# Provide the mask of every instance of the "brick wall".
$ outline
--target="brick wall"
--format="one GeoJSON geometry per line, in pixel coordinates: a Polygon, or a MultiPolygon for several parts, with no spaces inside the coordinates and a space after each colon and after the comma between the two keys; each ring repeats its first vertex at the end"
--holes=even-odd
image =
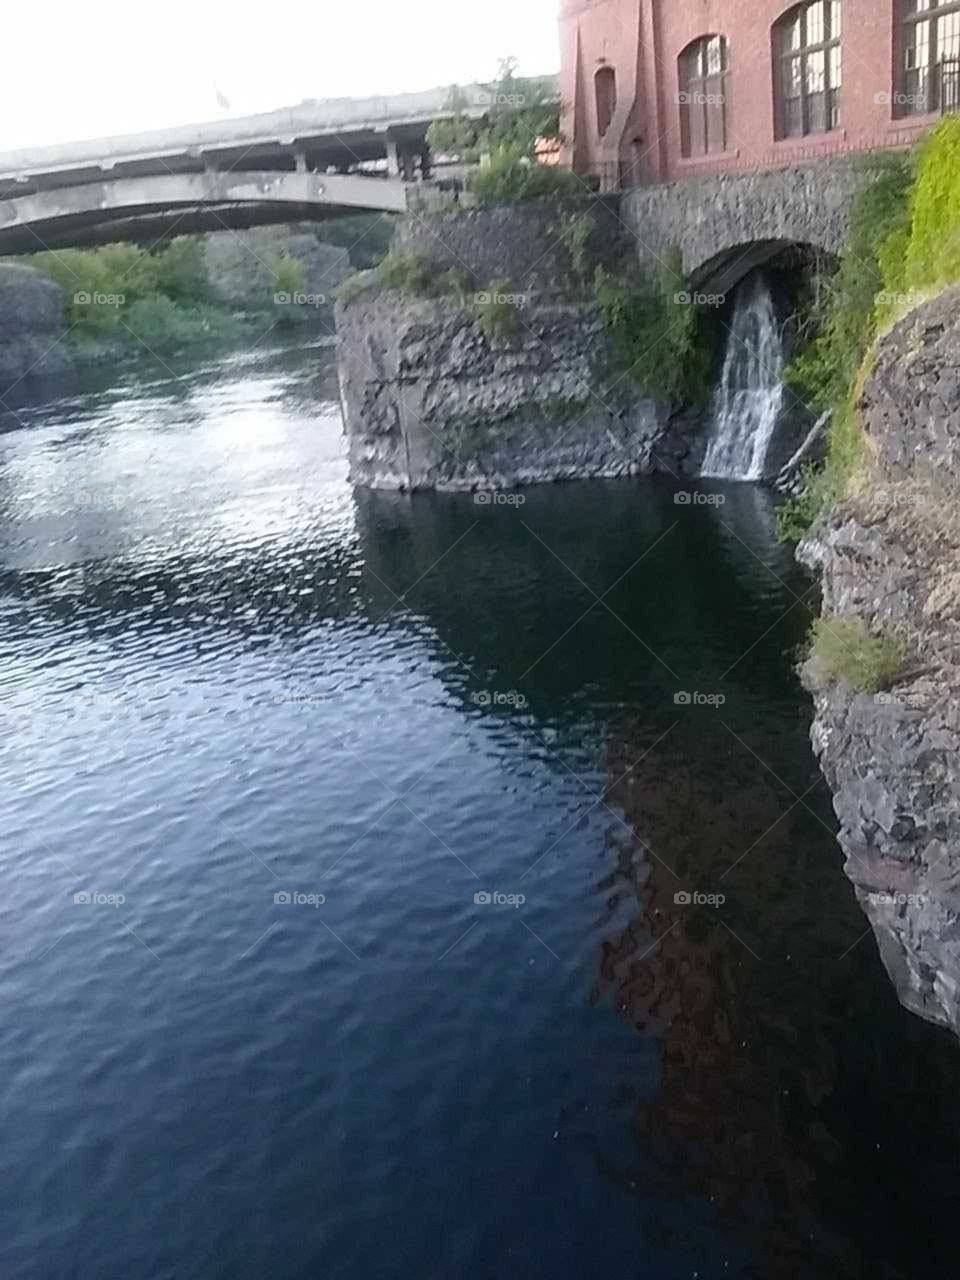
{"type": "Polygon", "coordinates": [[[829,132],[778,142],[775,133],[772,27],[792,6],[784,0],[561,0],[562,82],[568,159],[579,172],[599,174],[607,186],[629,186],[705,173],[794,164],[830,155],[908,144],[938,117],[894,118],[894,66],[899,64],[898,0],[842,0],[843,27],[842,48],[843,70],[839,127],[829,132]],[[694,159],[681,155],[678,58],[691,41],[708,34],[723,34],[728,42],[730,69],[726,89],[729,144],[724,152],[694,159]],[[594,79],[599,68],[613,68],[617,77],[617,107],[604,137],[598,135],[594,79]]]}

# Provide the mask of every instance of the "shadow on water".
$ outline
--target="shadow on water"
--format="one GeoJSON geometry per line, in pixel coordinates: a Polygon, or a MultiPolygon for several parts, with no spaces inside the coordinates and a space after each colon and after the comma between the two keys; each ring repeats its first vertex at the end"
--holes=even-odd
{"type": "MultiPolygon", "coordinates": [[[[264,750],[257,802],[286,821],[283,844],[302,843],[306,868],[322,834],[366,826],[368,798],[318,745],[326,722],[289,721],[261,705],[252,719],[224,699],[243,667],[247,688],[262,689],[266,653],[294,686],[356,685],[344,714],[399,771],[452,720],[469,753],[434,785],[429,819],[475,835],[478,861],[499,843],[496,874],[512,874],[510,838],[523,844],[544,899],[559,892],[554,928],[587,937],[570,987],[524,989],[511,968],[485,969],[464,942],[462,988],[427,977],[406,988],[387,966],[376,972],[374,1025],[366,1027],[369,970],[335,979],[328,951],[311,971],[309,941],[290,951],[290,973],[315,977],[342,1016],[311,1006],[316,1023],[236,1017],[264,1038],[238,1068],[246,1073],[267,1045],[283,1106],[312,1059],[291,1060],[290,1039],[335,1075],[327,1039],[346,1055],[335,1091],[316,1083],[337,1135],[332,1174],[327,1149],[276,1153],[274,1132],[259,1134],[267,1169],[291,1178],[281,1195],[256,1164],[248,1185],[277,1212],[290,1212],[297,1161],[316,1158],[313,1179],[356,1177],[359,1197],[324,1220],[326,1200],[311,1186],[291,1218],[305,1231],[344,1230],[339,1274],[574,1274],[623,1263],[649,1280],[687,1276],[909,1280],[953,1272],[952,1208],[959,1195],[957,1045],[899,1008],[841,867],[830,804],[807,740],[811,712],[792,665],[817,603],[815,587],[774,538],[770,495],[750,486],[701,485],[696,499],[657,479],[531,488],[517,504],[476,502],[471,495],[352,493],[345,484],[332,367],[273,352],[37,411],[0,463],[0,610],[16,679],[20,662],[58,700],[84,680],[146,681],[158,707],[189,679],[213,685],[194,769],[224,740],[230,763],[213,780],[248,822],[247,756],[264,750]],[[548,1116],[554,1083],[608,1118],[579,1122],[593,1182],[548,1116]],[[584,837],[571,853],[533,804],[534,760],[539,801],[555,803],[542,772],[575,795],[559,826],[584,837]],[[503,1093],[536,1079],[512,1110],[498,1098],[493,1128],[474,1106],[486,1072],[503,1093]],[[563,1197],[580,1196],[600,1225],[581,1220],[563,1197]],[[313,781],[290,792],[288,759],[313,781]],[[427,1260],[422,1239],[439,1225],[442,1237],[427,1260]],[[502,1224],[519,1231],[505,1264],[502,1224]],[[451,1047],[448,1024],[458,1018],[465,1038],[451,1047]],[[513,1183],[538,1191],[515,1203],[513,1183]],[[388,1244],[366,1226],[389,1223],[388,1244]]],[[[402,900],[423,848],[398,823],[382,852],[383,931],[391,937],[410,922],[402,900]]],[[[437,915],[416,918],[438,955],[454,940],[443,874],[410,882],[437,915]]],[[[255,975],[230,991],[289,1000],[274,953],[264,946],[255,975]]],[[[138,732],[169,760],[180,738],[143,721],[138,732]]],[[[278,1277],[306,1275],[299,1253],[275,1270],[278,1277]]],[[[193,942],[207,982],[207,923],[193,942]]],[[[193,1275],[174,1247],[170,1274],[193,1275]]],[[[341,900],[370,886],[346,878],[341,900]]],[[[217,1146],[223,1170],[243,1157],[217,1146]]],[[[191,1247],[209,1221],[188,1222],[191,1247]]],[[[231,1274],[254,1274],[236,1254],[231,1274]]],[[[163,790],[182,784],[171,766],[163,790]]]]}

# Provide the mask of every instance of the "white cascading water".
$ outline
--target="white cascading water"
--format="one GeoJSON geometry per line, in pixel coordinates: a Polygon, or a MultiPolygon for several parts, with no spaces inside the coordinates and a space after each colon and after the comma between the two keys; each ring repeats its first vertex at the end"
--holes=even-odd
{"type": "Polygon", "coordinates": [[[758,273],[741,286],[735,300],[729,339],[720,382],[713,399],[711,429],[701,473],[705,477],[745,480],[757,480],[763,477],[765,459],[783,406],[784,390],[783,382],[784,352],[772,294],[762,275],[758,273]]]}

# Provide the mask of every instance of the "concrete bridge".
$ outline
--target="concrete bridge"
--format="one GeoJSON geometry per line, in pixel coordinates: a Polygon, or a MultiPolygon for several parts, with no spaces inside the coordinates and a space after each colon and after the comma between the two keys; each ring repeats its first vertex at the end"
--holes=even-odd
{"type": "MultiPolygon", "coordinates": [[[[406,184],[431,176],[426,134],[431,121],[451,115],[448,89],[422,93],[373,99],[306,102],[297,107],[240,119],[0,154],[0,255],[123,239],[148,240],[174,228],[178,233],[327,218],[361,210],[404,211],[406,184]]],[[[463,90],[463,113],[478,119],[490,109],[489,90],[477,84],[463,90]]]]}

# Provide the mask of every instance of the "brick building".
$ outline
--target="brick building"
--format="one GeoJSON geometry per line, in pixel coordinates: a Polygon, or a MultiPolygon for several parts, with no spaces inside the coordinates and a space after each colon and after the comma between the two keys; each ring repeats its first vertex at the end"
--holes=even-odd
{"type": "Polygon", "coordinates": [[[810,0],[789,6],[782,0],[561,0],[562,78],[567,159],[579,173],[597,175],[608,189],[710,172],[791,164],[829,154],[908,144],[945,111],[960,107],[960,0],[810,0]]]}

